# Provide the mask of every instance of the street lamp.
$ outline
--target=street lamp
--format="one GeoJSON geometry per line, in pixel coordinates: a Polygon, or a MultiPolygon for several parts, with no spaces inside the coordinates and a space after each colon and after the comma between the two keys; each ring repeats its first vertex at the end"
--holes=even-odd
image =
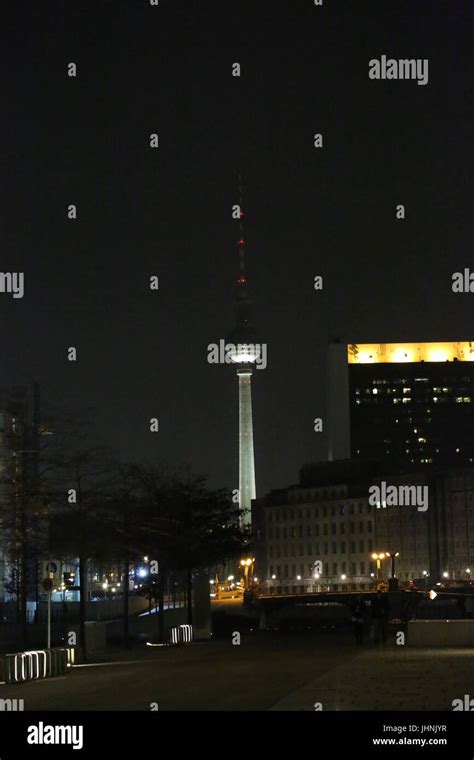
{"type": "Polygon", "coordinates": [[[376,561],[377,575],[377,579],[379,579],[379,573],[381,565],[381,560],[385,558],[386,554],[387,553],[378,553],[374,552],[371,554],[371,558],[376,561]]]}
{"type": "Polygon", "coordinates": [[[399,552],[386,552],[385,555],[388,559],[389,556],[391,559],[391,578],[394,579],[395,577],[395,558],[399,558],[400,554],[399,552]]]}
{"type": "Polygon", "coordinates": [[[244,568],[244,586],[245,590],[249,590],[249,571],[252,566],[252,568],[255,562],[255,558],[246,558],[240,560],[240,566],[244,568]]]}

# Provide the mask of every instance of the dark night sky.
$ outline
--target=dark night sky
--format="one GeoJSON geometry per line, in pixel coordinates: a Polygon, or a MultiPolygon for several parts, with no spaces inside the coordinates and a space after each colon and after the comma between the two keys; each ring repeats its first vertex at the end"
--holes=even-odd
{"type": "Polygon", "coordinates": [[[146,1],[16,2],[1,10],[2,152],[0,224],[2,271],[25,271],[25,296],[21,301],[0,294],[0,383],[17,383],[32,374],[42,384],[43,398],[89,413],[99,434],[122,456],[190,463],[195,471],[209,473],[212,484],[237,488],[237,381],[231,368],[207,365],[207,344],[225,337],[233,322],[233,288],[237,273],[236,224],[231,217],[239,166],[246,176],[246,233],[249,276],[255,301],[255,324],[268,345],[269,367],[255,373],[254,393],[257,493],[295,481],[300,464],[325,457],[325,439],[312,432],[312,418],[325,415],[325,346],[331,332],[361,340],[473,339],[472,295],[451,293],[451,273],[473,264],[473,3],[459,1],[325,0],[322,9],[309,0],[198,1],[162,0],[156,9],[146,1]],[[368,60],[383,54],[396,58],[429,58],[429,83],[368,80],[368,60]],[[73,223],[65,218],[68,203],[77,203],[79,219],[73,223]],[[158,294],[147,290],[151,273],[161,277],[158,294]],[[323,294],[312,291],[316,273],[325,277],[323,294]],[[67,346],[78,347],[78,363],[66,362],[67,346]],[[407,220],[395,220],[395,204],[406,204],[407,220]],[[313,133],[323,132],[324,150],[313,149],[313,133]],[[147,147],[150,132],[160,135],[159,151],[147,147]],[[148,433],[148,419],[160,419],[160,434],[148,433]],[[79,66],[76,80],[65,75],[71,60],[79,66]],[[241,79],[230,76],[234,60],[242,64],[241,79]]]}

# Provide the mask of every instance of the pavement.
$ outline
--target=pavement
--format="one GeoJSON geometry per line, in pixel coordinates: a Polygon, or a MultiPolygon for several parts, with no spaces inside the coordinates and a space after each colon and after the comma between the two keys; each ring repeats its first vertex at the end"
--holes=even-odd
{"type": "Polygon", "coordinates": [[[474,649],[412,649],[392,646],[379,650],[365,650],[352,659],[309,681],[301,688],[294,690],[272,706],[271,710],[302,710],[321,709],[325,711],[425,711],[452,711],[452,701],[467,694],[474,696],[474,649]]]}
{"type": "Polygon", "coordinates": [[[241,634],[241,645],[233,645],[230,637],[178,647],[141,647],[128,652],[117,651],[104,662],[95,662],[76,667],[68,675],[19,685],[0,685],[0,699],[23,698],[25,711],[46,710],[281,710],[314,711],[316,704],[326,710],[452,710],[452,700],[474,693],[474,650],[414,650],[392,644],[380,649],[369,643],[359,648],[348,635],[337,633],[288,634],[255,631],[241,634]]]}

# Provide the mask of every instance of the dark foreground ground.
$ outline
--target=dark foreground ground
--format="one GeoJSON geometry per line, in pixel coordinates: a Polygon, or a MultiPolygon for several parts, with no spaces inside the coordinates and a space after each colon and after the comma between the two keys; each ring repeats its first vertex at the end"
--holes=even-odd
{"type": "Polygon", "coordinates": [[[474,691],[473,667],[474,655],[473,650],[411,650],[403,646],[387,645],[386,649],[376,649],[371,643],[358,648],[346,634],[291,634],[256,632],[243,635],[240,646],[233,645],[231,638],[173,648],[138,648],[129,653],[117,652],[114,660],[77,667],[66,676],[14,686],[0,685],[0,698],[23,698],[25,710],[150,710],[153,702],[162,710],[315,710],[315,703],[321,703],[323,710],[452,710],[452,701],[474,691]]]}

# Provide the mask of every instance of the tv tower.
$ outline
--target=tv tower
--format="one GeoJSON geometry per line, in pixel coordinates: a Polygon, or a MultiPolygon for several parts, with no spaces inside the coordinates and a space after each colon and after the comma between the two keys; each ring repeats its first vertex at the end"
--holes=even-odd
{"type": "Polygon", "coordinates": [[[235,300],[235,309],[236,319],[235,326],[228,338],[228,343],[234,347],[229,355],[233,363],[237,365],[237,373],[239,393],[239,507],[242,512],[240,523],[242,527],[251,525],[251,501],[256,495],[251,385],[253,366],[260,356],[260,347],[256,342],[256,335],[251,320],[251,301],[248,290],[245,255],[245,246],[242,198],[243,192],[241,176],[239,174],[239,238],[237,242],[239,261],[239,270],[235,300]]]}

